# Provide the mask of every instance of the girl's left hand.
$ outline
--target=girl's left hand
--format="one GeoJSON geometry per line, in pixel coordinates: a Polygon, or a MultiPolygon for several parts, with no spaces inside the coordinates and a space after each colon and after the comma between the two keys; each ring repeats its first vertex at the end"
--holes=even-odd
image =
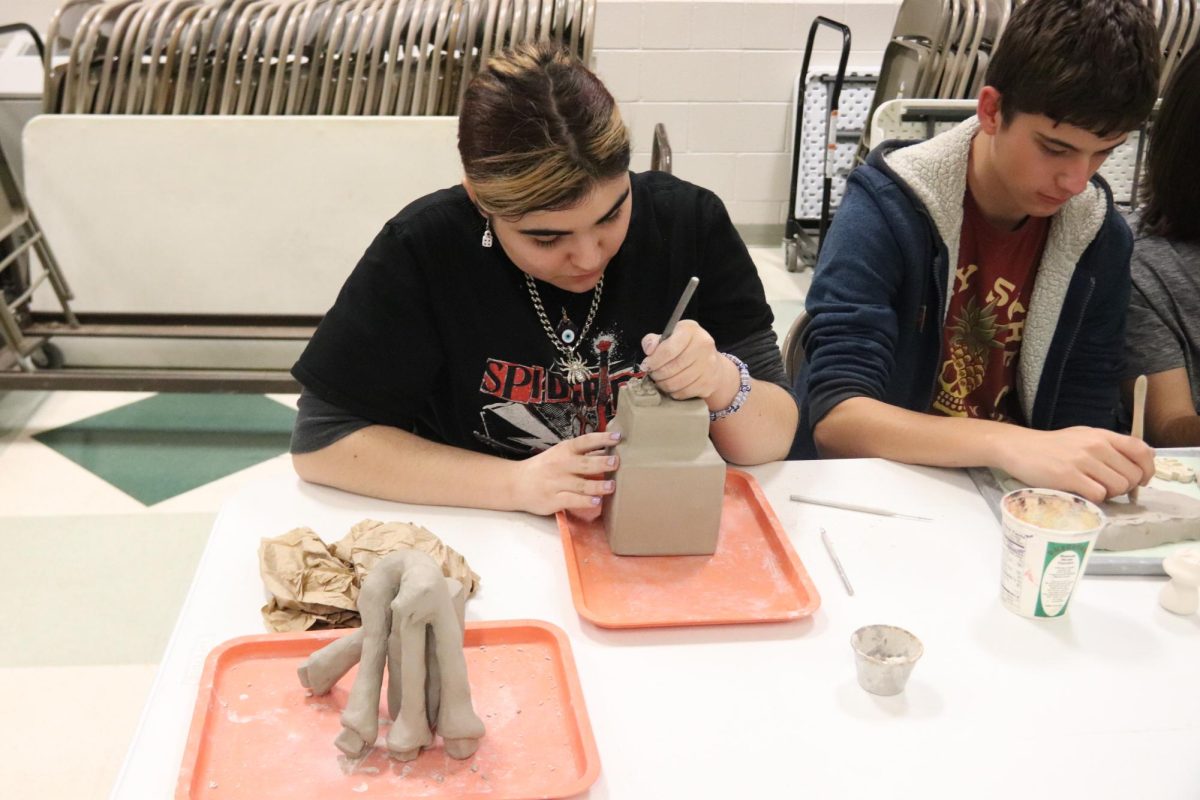
{"type": "Polygon", "coordinates": [[[680,320],[670,337],[663,343],[659,334],[647,334],[642,341],[642,347],[647,356],[642,363],[643,368],[663,392],[676,399],[700,398],[704,400],[710,410],[723,409],[731,403],[739,390],[740,380],[738,369],[731,361],[720,354],[711,335],[693,320],[680,320]]]}

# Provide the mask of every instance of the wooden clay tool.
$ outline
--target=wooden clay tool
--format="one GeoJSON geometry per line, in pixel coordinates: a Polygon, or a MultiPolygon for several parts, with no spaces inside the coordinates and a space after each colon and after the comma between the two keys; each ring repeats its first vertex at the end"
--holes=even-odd
{"type": "MultiPolygon", "coordinates": [[[[1144,419],[1147,388],[1147,378],[1144,374],[1137,377],[1134,387],[1134,395],[1132,425],[1131,435],[1135,438],[1140,440],[1144,439],[1144,419]]],[[[1129,493],[1129,503],[1137,504],[1139,486],[1134,486],[1129,493]]]]}

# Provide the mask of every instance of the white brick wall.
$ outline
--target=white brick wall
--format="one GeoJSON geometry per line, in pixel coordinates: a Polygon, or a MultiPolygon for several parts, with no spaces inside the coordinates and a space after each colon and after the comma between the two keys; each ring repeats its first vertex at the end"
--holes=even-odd
{"type": "MultiPolygon", "coordinates": [[[[772,0],[598,0],[593,67],[614,94],[633,136],[633,169],[648,169],[653,127],[658,122],[665,124],[674,155],[674,173],[713,190],[724,200],[735,222],[744,225],[777,225],[784,222],[789,191],[791,107],[794,82],[800,70],[809,27],[817,14],[848,24],[852,33],[851,67],[878,70],[900,0],[845,0],[839,3],[772,0]]],[[[810,70],[835,69],[841,37],[824,27],[818,32],[810,70]]]]}

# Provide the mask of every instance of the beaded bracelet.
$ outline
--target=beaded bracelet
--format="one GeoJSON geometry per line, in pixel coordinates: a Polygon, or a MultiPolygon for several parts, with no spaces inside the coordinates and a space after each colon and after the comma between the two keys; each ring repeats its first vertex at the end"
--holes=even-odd
{"type": "Polygon", "coordinates": [[[721,355],[730,360],[738,369],[740,377],[739,389],[729,406],[721,410],[709,412],[710,422],[719,420],[738,412],[742,407],[751,389],[749,370],[745,363],[735,356],[729,353],[721,353],[721,355]]]}

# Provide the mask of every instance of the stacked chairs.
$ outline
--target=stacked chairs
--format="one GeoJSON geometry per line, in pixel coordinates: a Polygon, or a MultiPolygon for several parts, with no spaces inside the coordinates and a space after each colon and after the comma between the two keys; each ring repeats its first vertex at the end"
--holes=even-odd
{"type": "MultiPolygon", "coordinates": [[[[904,0],[898,12],[891,39],[885,51],[875,96],[869,114],[872,119],[877,107],[893,99],[973,99],[982,86],[990,55],[1001,39],[1009,17],[1022,0],[904,0]]],[[[1164,62],[1160,94],[1185,53],[1196,44],[1200,29],[1200,0],[1146,0],[1157,20],[1164,62]]]]}
{"type": "MultiPolygon", "coordinates": [[[[981,86],[991,52],[999,42],[1012,11],[1022,0],[905,0],[900,8],[883,62],[879,86],[885,98],[968,99],[976,96],[981,86]]],[[[1183,56],[1195,44],[1200,33],[1200,4],[1195,0],[1147,0],[1156,17],[1164,60],[1162,89],[1183,56]]]]}
{"type": "Polygon", "coordinates": [[[1154,9],[1159,23],[1160,39],[1164,55],[1164,68],[1159,91],[1160,97],[1164,92],[1170,78],[1185,54],[1195,47],[1200,36],[1200,0],[1151,0],[1151,5],[1154,9]]]}
{"type": "Polygon", "coordinates": [[[1012,0],[905,0],[900,9],[882,63],[875,105],[895,98],[969,98],[975,96],[981,86],[990,54],[1000,37],[1013,6],[1012,0]]]}
{"type": "Polygon", "coordinates": [[[456,115],[468,82],[494,50],[525,41],[555,40],[586,61],[591,55],[596,0],[66,0],[50,21],[45,58],[45,109],[48,113],[107,114],[456,115]]]}

